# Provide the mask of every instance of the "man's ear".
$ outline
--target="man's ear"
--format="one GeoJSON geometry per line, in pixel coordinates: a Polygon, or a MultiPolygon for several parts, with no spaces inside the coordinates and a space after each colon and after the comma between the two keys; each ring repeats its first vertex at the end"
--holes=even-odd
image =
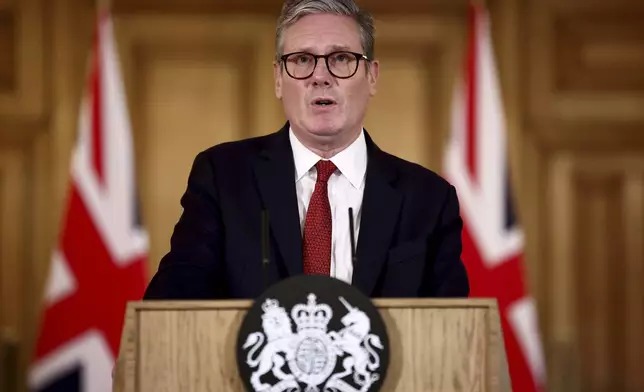
{"type": "Polygon", "coordinates": [[[281,64],[277,62],[274,62],[274,72],[275,94],[278,100],[282,98],[282,78],[283,76],[281,64]]]}
{"type": "Polygon", "coordinates": [[[373,60],[368,66],[367,71],[368,69],[367,76],[370,88],[370,95],[373,96],[377,93],[377,83],[379,75],[379,64],[378,60],[373,60]]]}

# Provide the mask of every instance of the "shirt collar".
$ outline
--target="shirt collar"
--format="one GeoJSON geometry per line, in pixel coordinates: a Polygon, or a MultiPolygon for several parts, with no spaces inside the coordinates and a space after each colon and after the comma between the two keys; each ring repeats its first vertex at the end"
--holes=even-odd
{"type": "MultiPolygon", "coordinates": [[[[367,158],[366,143],[363,129],[357,138],[353,143],[330,159],[355,188],[360,188],[364,180],[367,163],[367,158]]],[[[296,171],[296,182],[298,181],[313,168],[316,163],[322,158],[304,146],[295,135],[291,129],[289,129],[289,137],[292,149],[296,171]]]]}

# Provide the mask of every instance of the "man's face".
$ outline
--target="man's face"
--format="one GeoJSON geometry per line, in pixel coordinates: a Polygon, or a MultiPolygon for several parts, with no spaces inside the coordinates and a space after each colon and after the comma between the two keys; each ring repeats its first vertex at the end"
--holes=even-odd
{"type": "MultiPolygon", "coordinates": [[[[360,60],[357,72],[351,78],[341,79],[333,76],[327,68],[323,58],[319,58],[313,75],[306,79],[298,80],[290,77],[284,68],[285,64],[275,64],[275,86],[277,98],[282,100],[285,114],[295,132],[302,136],[321,143],[331,143],[335,140],[343,139],[343,135],[356,133],[361,129],[370,97],[375,94],[378,74],[378,63],[374,61],[366,68],[364,58],[360,60]],[[324,98],[332,103],[321,104],[319,100],[324,98]]],[[[295,52],[306,52],[316,55],[322,55],[342,50],[359,53],[364,53],[361,42],[357,23],[349,17],[327,14],[313,14],[304,17],[284,31],[283,39],[283,54],[295,52]]],[[[300,63],[306,62],[300,59],[300,63]]]]}

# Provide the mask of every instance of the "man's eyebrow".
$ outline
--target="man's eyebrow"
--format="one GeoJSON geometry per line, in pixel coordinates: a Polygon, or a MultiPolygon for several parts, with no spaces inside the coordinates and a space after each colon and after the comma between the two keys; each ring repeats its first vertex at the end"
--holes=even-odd
{"type": "MultiPolygon", "coordinates": [[[[351,51],[350,47],[346,45],[332,45],[327,52],[330,53],[330,52],[339,51],[351,51]]],[[[314,49],[311,47],[304,47],[291,51],[294,52],[301,52],[314,53],[314,49]]]]}
{"type": "Polygon", "coordinates": [[[330,48],[335,51],[341,50],[344,51],[349,51],[351,50],[349,46],[343,45],[334,45],[330,48]]]}

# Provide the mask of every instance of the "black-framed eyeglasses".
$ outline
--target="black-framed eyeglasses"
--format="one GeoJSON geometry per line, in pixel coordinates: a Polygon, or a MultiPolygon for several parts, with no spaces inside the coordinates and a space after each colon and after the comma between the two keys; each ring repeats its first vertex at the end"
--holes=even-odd
{"type": "Polygon", "coordinates": [[[299,80],[306,79],[312,76],[318,63],[318,59],[323,58],[331,75],[338,78],[343,79],[351,78],[357,71],[361,60],[370,61],[364,54],[347,51],[337,51],[324,55],[316,55],[305,52],[297,52],[285,54],[280,58],[289,76],[299,80]]]}

